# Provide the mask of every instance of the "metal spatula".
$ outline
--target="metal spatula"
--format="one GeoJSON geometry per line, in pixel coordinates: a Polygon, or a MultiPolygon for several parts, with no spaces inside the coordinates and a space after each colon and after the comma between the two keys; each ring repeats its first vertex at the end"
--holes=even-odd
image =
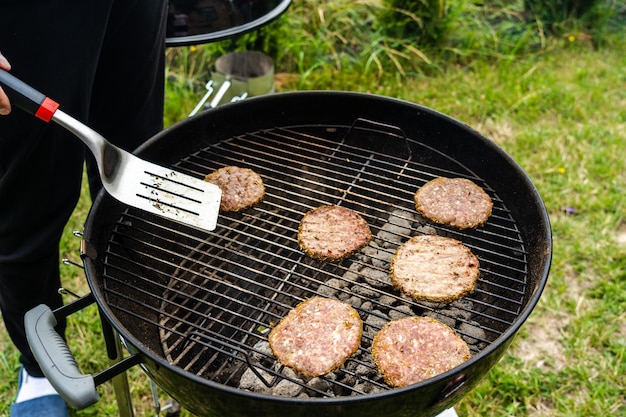
{"type": "Polygon", "coordinates": [[[219,187],[203,180],[143,160],[113,145],[92,129],[58,109],[60,105],[7,72],[0,69],[0,84],[8,88],[7,92],[13,103],[25,111],[47,122],[51,120],[73,133],[86,144],[95,157],[105,190],[113,197],[125,204],[201,229],[214,230],[216,227],[221,197],[221,191],[219,187]]]}

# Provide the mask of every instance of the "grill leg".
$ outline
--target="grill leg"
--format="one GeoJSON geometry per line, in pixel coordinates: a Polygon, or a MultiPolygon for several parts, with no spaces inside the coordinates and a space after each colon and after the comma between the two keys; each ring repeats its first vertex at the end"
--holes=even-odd
{"type": "MultiPolygon", "coordinates": [[[[130,396],[130,391],[126,372],[123,372],[112,378],[112,383],[118,407],[119,417],[134,417],[134,413],[130,396]]],[[[114,329],[115,341],[117,356],[109,359],[112,364],[119,362],[123,357],[122,348],[119,336],[114,329]]]]}
{"type": "MultiPolygon", "coordinates": [[[[134,413],[130,396],[130,391],[126,371],[118,374],[111,379],[118,407],[119,417],[134,417],[134,413]]],[[[109,322],[102,318],[105,316],[100,311],[101,324],[107,352],[110,364],[114,365],[123,360],[124,358],[121,340],[119,333],[113,328],[109,322]]]]}

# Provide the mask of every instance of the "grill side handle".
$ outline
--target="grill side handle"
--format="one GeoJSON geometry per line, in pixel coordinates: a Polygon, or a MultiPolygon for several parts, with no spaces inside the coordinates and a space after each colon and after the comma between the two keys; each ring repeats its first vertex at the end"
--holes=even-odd
{"type": "Polygon", "coordinates": [[[28,311],[25,316],[25,323],[26,335],[31,349],[44,374],[63,399],[72,407],[78,409],[85,408],[97,402],[99,397],[93,375],[85,375],[81,373],[73,356],[65,340],[58,334],[54,328],[57,324],[56,317],[49,307],[42,304],[28,311]]]}

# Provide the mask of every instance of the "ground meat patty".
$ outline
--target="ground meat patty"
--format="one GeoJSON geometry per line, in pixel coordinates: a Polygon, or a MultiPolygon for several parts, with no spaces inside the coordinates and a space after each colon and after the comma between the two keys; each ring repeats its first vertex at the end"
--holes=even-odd
{"type": "Polygon", "coordinates": [[[337,300],[315,296],[301,303],[288,313],[272,330],[269,335],[269,344],[274,354],[281,363],[307,376],[314,377],[324,375],[341,366],[359,348],[362,335],[362,321],[357,311],[349,305],[337,300]]]}
{"type": "Polygon", "coordinates": [[[372,359],[388,384],[395,387],[402,387],[422,381],[447,371],[459,365],[471,357],[469,347],[453,329],[434,319],[426,317],[406,317],[386,324],[374,337],[372,347],[372,359]]]}
{"type": "Polygon", "coordinates": [[[333,205],[317,207],[305,214],[300,224],[298,232],[298,241],[301,249],[313,258],[325,261],[338,261],[346,258],[366,246],[373,237],[368,224],[359,214],[347,208],[333,205]]]}
{"type": "Polygon", "coordinates": [[[428,182],[416,191],[414,198],[417,211],[422,215],[435,223],[449,225],[461,229],[474,228],[484,225],[491,214],[493,205],[491,199],[483,189],[470,180],[462,178],[448,178],[440,177],[428,182]]]}
{"type": "Polygon", "coordinates": [[[236,212],[252,206],[256,204],[262,200],[265,194],[265,188],[262,179],[257,173],[250,169],[233,166],[228,166],[219,169],[207,175],[205,180],[218,186],[222,191],[222,195],[220,205],[220,210],[228,212],[236,212]]]}
{"type": "Polygon", "coordinates": [[[391,272],[390,276],[392,284],[408,295],[419,300],[438,302],[451,302],[472,292],[480,273],[478,259],[471,251],[459,241],[451,238],[432,235],[422,235],[413,237],[399,247],[392,259],[390,266],[391,272]]]}

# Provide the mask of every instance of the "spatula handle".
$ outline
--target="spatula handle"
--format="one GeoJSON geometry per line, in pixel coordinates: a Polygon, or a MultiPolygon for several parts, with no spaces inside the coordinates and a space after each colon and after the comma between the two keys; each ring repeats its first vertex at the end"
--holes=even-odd
{"type": "MultiPolygon", "coordinates": [[[[30,114],[33,115],[46,122],[54,121],[74,134],[86,144],[94,155],[99,166],[102,165],[103,155],[105,151],[105,147],[111,148],[105,138],[81,122],[62,111],[58,111],[59,104],[11,74],[4,70],[0,70],[0,83],[13,104],[30,114]]],[[[109,149],[110,153],[116,154],[115,149],[109,149]]]]}
{"type": "Polygon", "coordinates": [[[11,74],[4,70],[0,70],[0,83],[13,104],[25,111],[36,116],[48,123],[60,105],[35,89],[11,74]]]}

